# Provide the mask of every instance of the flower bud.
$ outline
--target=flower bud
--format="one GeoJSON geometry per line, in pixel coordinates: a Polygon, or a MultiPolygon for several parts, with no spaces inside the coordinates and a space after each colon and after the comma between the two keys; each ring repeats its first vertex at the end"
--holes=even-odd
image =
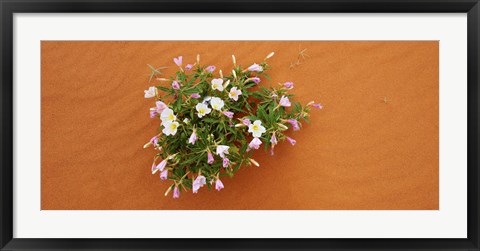
{"type": "Polygon", "coordinates": [[[208,152],[207,159],[207,163],[210,164],[212,164],[214,162],[214,158],[211,152],[209,150],[208,152]]]}
{"type": "Polygon", "coordinates": [[[223,74],[221,69],[219,72],[220,77],[223,78],[223,74]]]}
{"type": "Polygon", "coordinates": [[[218,192],[219,191],[224,188],[224,186],[220,179],[217,179],[215,183],[215,188],[218,192]]]}
{"type": "Polygon", "coordinates": [[[282,124],[278,123],[276,124],[282,129],[287,130],[288,128],[288,127],[282,124]]]}
{"type": "Polygon", "coordinates": [[[274,56],[274,54],[276,53],[272,52],[266,56],[264,60],[265,61],[273,56],[274,56]]]}
{"type": "Polygon", "coordinates": [[[168,176],[168,169],[164,169],[160,174],[160,178],[162,181],[167,180],[168,176]]]}
{"type": "Polygon", "coordinates": [[[234,113],[229,111],[225,111],[223,112],[222,113],[222,114],[229,118],[233,118],[234,113]]]}
{"type": "Polygon", "coordinates": [[[223,87],[224,89],[230,84],[230,80],[228,80],[224,83],[223,87]]]}
{"type": "Polygon", "coordinates": [[[258,162],[251,158],[249,158],[250,163],[251,163],[256,166],[259,167],[260,165],[258,162]]]}
{"type": "Polygon", "coordinates": [[[296,140],[292,139],[294,138],[287,137],[287,141],[289,141],[289,142],[293,147],[296,143],[296,140]]]}
{"type": "Polygon", "coordinates": [[[236,59],[234,55],[232,55],[233,66],[234,65],[236,68],[236,59]]]}
{"type": "Polygon", "coordinates": [[[152,137],[149,142],[144,145],[144,148],[146,148],[153,144],[154,144],[154,146],[158,144],[158,135],[157,135],[153,137],[152,137]]]}
{"type": "Polygon", "coordinates": [[[285,82],[283,85],[284,87],[288,89],[292,89],[294,85],[294,83],[292,82],[285,82]]]}
{"type": "Polygon", "coordinates": [[[216,68],[215,66],[211,65],[207,67],[204,69],[208,72],[212,73],[216,68]]]}
{"type": "Polygon", "coordinates": [[[173,194],[173,198],[176,199],[180,197],[180,191],[178,187],[179,186],[175,186],[173,194]]]}
{"type": "Polygon", "coordinates": [[[166,191],[164,195],[167,196],[168,196],[168,195],[172,189],[172,187],[173,185],[169,187],[166,191]]]}

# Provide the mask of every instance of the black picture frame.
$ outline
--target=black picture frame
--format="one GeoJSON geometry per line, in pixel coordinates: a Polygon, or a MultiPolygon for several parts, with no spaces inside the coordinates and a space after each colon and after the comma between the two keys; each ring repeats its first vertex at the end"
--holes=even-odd
{"type": "Polygon", "coordinates": [[[479,182],[480,178],[478,170],[479,158],[479,130],[478,123],[479,113],[479,49],[480,45],[479,24],[480,5],[478,0],[311,0],[140,0],[72,0],[0,0],[1,26],[0,36],[1,46],[0,74],[1,78],[1,129],[0,140],[1,144],[0,191],[0,246],[1,250],[116,250],[120,249],[143,250],[306,250],[464,250],[479,250],[479,182]],[[13,129],[13,13],[81,13],[83,12],[106,13],[184,13],[188,12],[231,13],[235,12],[248,13],[405,13],[467,13],[468,37],[468,183],[468,227],[468,238],[462,239],[27,239],[13,238],[13,129]]]}

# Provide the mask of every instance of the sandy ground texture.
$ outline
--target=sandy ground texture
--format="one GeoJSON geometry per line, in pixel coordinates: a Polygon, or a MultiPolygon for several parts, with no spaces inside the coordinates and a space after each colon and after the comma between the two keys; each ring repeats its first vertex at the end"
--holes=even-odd
{"type": "Polygon", "coordinates": [[[430,210],[439,208],[439,49],[437,41],[368,42],[364,41],[271,41],[251,42],[201,41],[183,42],[43,41],[41,45],[42,89],[41,116],[41,206],[42,210],[129,209],[227,209],[310,210],[327,209],[334,210],[371,209],[430,210]],[[301,102],[318,101],[324,105],[324,110],[312,110],[311,124],[304,124],[302,130],[289,134],[298,141],[295,147],[285,143],[276,147],[276,155],[272,157],[260,149],[253,156],[261,163],[261,167],[244,167],[232,178],[223,178],[225,188],[221,191],[201,189],[198,194],[183,193],[178,201],[163,195],[169,183],[161,182],[158,175],[151,175],[152,158],[155,152],[152,148],[143,149],[143,145],[154,135],[160,120],[149,118],[149,108],[154,106],[152,99],[144,99],[143,90],[149,88],[147,64],[170,67],[164,71],[167,77],[177,69],[171,59],[182,54],[184,63],[194,63],[197,53],[201,55],[202,64],[213,65],[227,73],[232,69],[231,55],[235,54],[239,64],[247,66],[254,62],[260,62],[271,50],[277,54],[269,61],[273,68],[269,73],[273,81],[262,80],[263,86],[292,80],[295,84],[294,92],[301,102]],[[298,57],[299,51],[305,49],[308,56],[292,68],[298,57]]]}

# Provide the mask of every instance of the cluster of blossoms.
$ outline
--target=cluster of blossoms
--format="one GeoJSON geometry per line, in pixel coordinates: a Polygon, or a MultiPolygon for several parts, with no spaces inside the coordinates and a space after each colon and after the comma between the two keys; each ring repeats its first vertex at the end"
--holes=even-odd
{"type": "Polygon", "coordinates": [[[270,68],[266,61],[274,54],[270,53],[260,64],[254,64],[244,69],[238,64],[232,54],[233,68],[230,75],[223,75],[221,69],[215,77],[215,66],[200,66],[200,57],[192,64],[183,65],[182,55],[172,61],[180,68],[174,76],[169,78],[156,78],[163,83],[168,83],[168,88],[164,85],[154,86],[145,91],[145,98],[154,98],[156,106],[150,109],[150,117],[161,120],[159,131],[144,147],[152,146],[158,151],[154,158],[151,170],[153,174],[160,172],[160,180],[171,180],[172,184],[165,193],[166,197],[173,189],[173,198],[179,198],[182,187],[186,192],[189,188],[195,193],[205,185],[210,189],[215,183],[215,189],[219,191],[224,188],[221,177],[232,176],[243,164],[259,166],[258,162],[251,158],[253,150],[259,149],[262,144],[273,155],[275,146],[281,141],[287,140],[292,146],[297,142],[285,134],[291,128],[295,131],[301,128],[300,120],[308,121],[310,107],[323,108],[320,104],[311,102],[304,106],[290,100],[293,95],[288,93],[295,85],[291,82],[282,83],[278,88],[267,88],[258,85],[262,78],[270,78],[265,72],[270,68]],[[159,95],[160,90],[165,95],[159,95]]]}

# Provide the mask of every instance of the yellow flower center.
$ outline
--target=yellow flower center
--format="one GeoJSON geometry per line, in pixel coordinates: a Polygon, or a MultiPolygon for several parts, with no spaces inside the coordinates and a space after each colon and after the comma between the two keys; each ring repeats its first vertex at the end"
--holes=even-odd
{"type": "Polygon", "coordinates": [[[254,131],[256,131],[260,128],[259,127],[258,125],[253,125],[253,127],[252,127],[254,131]]]}
{"type": "Polygon", "coordinates": [[[217,109],[218,107],[217,103],[216,105],[215,103],[213,106],[214,109],[217,109]]]}
{"type": "Polygon", "coordinates": [[[232,91],[230,93],[231,96],[236,96],[236,92],[232,91]]]}
{"type": "Polygon", "coordinates": [[[204,108],[200,108],[199,111],[202,115],[203,114],[205,113],[205,109],[204,108]]]}
{"type": "Polygon", "coordinates": [[[213,88],[216,89],[218,86],[218,84],[213,84],[213,88]]]}
{"type": "Polygon", "coordinates": [[[170,127],[171,127],[172,130],[175,130],[177,127],[177,125],[172,123],[170,127]]]}
{"type": "Polygon", "coordinates": [[[173,120],[174,119],[174,115],[172,114],[171,113],[168,117],[168,120],[173,120]]]}

